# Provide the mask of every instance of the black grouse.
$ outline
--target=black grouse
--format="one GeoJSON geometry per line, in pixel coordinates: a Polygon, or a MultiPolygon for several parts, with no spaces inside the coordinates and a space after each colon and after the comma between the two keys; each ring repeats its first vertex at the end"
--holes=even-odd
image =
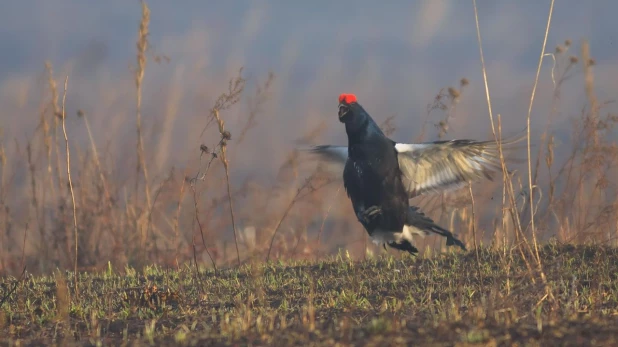
{"type": "MultiPolygon", "coordinates": [[[[312,147],[310,151],[330,161],[345,164],[343,171],[344,186],[357,217],[375,243],[415,254],[419,252],[412,242],[413,233],[423,236],[432,232],[446,237],[446,244],[450,246],[455,245],[465,250],[466,246],[449,231],[437,225],[416,207],[409,204],[409,199],[430,192],[437,192],[462,187],[471,181],[484,177],[491,180],[493,172],[501,170],[498,147],[495,141],[453,140],[411,144],[397,143],[386,136],[372,118],[358,102],[355,94],[340,94],[338,114],[340,122],[344,123],[348,139],[348,146],[321,145],[312,147]]],[[[506,141],[501,145],[513,144],[521,139],[506,141]]]]}

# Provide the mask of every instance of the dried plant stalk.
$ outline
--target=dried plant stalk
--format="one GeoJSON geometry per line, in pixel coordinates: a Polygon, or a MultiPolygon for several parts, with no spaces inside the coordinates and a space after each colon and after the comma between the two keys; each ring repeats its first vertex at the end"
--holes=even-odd
{"type": "MultiPolygon", "coordinates": [[[[137,142],[137,152],[138,160],[136,170],[136,180],[138,180],[140,169],[143,173],[145,184],[146,205],[150,208],[151,202],[149,187],[149,181],[148,170],[145,162],[142,131],[141,117],[142,95],[142,88],[146,65],[147,61],[146,57],[146,53],[149,44],[148,40],[150,16],[150,11],[146,3],[142,0],[142,16],[139,28],[137,46],[137,69],[135,75],[135,80],[137,92],[136,95],[136,120],[137,142]]],[[[137,200],[138,181],[136,181],[136,198],[137,200]]]]}
{"type": "Polygon", "coordinates": [[[221,153],[220,158],[224,166],[226,181],[228,199],[230,215],[233,229],[235,245],[237,253],[237,258],[239,266],[241,264],[239,251],[236,225],[233,206],[229,175],[229,164],[226,155],[226,147],[227,141],[231,139],[231,135],[229,131],[225,130],[224,122],[221,118],[219,114],[219,110],[215,108],[213,111],[213,114],[218,124],[219,131],[222,137],[221,144],[221,153]]]}
{"type": "Polygon", "coordinates": [[[79,296],[78,283],[77,279],[78,261],[78,234],[77,213],[76,204],[70,167],[70,153],[68,136],[66,130],[66,106],[65,108],[67,90],[68,84],[68,76],[66,76],[64,84],[64,90],[62,102],[62,128],[64,136],[65,141],[66,157],[67,177],[72,203],[73,216],[74,238],[74,248],[75,252],[74,257],[74,277],[76,294],[79,296]]]}

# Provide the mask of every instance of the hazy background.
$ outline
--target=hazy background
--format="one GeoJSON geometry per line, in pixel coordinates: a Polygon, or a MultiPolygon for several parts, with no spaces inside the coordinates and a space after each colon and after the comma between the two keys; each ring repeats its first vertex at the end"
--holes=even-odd
{"type": "MultiPolygon", "coordinates": [[[[248,133],[241,151],[236,152],[233,139],[229,146],[234,184],[239,184],[248,172],[263,182],[272,182],[293,141],[324,120],[328,126],[319,138],[320,142],[346,144],[344,128],[336,119],[337,96],[341,93],[356,93],[360,102],[379,122],[396,115],[394,139],[408,142],[418,135],[429,104],[442,87],[457,86],[463,76],[470,81],[461,98],[447,137],[486,138],[490,133],[476,34],[472,1],[263,1],[178,1],[150,0],[151,17],[150,32],[151,53],[144,78],[143,121],[152,180],[157,183],[172,166],[195,165],[201,143],[213,144],[218,139],[209,135],[199,138],[210,107],[242,65],[248,81],[247,96],[273,71],[275,79],[255,128],[248,133]],[[154,63],[153,55],[169,56],[170,62],[154,63]]],[[[135,65],[136,41],[141,10],[139,1],[18,0],[0,3],[0,125],[14,187],[11,192],[15,202],[25,199],[27,186],[23,156],[25,143],[32,138],[41,113],[50,97],[43,62],[50,60],[60,86],[69,74],[67,130],[72,138],[72,147],[88,146],[88,139],[75,112],[80,108],[89,114],[98,148],[113,158],[114,175],[121,180],[135,173],[135,87],[132,69],[135,65]]],[[[509,135],[523,129],[546,24],[549,1],[478,0],[479,18],[494,113],[503,115],[503,132],[509,135]]],[[[556,2],[547,48],[550,53],[567,38],[574,42],[567,55],[578,54],[581,40],[588,38],[596,65],[594,69],[596,92],[600,102],[616,98],[618,87],[618,27],[615,23],[618,1],[561,0],[556,2]]],[[[578,117],[586,101],[580,67],[563,89],[559,109],[552,129],[558,138],[567,142],[571,117],[578,117]]],[[[549,113],[552,92],[551,57],[545,58],[532,115],[532,136],[538,138],[549,113]]],[[[247,117],[247,101],[244,97],[239,105],[221,114],[233,136],[238,134],[247,117]]],[[[427,139],[436,139],[436,129],[430,125],[427,139]]],[[[443,115],[429,118],[433,124],[443,115]]]]}
{"type": "MultiPolygon", "coordinates": [[[[364,106],[378,119],[396,114],[397,138],[403,141],[414,135],[427,106],[441,87],[456,86],[462,76],[471,80],[453,124],[454,136],[485,136],[488,128],[487,115],[475,28],[472,1],[396,1],[380,4],[370,1],[339,2],[229,1],[190,1],[174,2],[153,0],[148,2],[151,12],[150,38],[154,53],[169,56],[170,62],[157,65],[151,61],[147,68],[144,89],[145,127],[156,127],[170,101],[177,104],[175,114],[170,153],[195,150],[196,128],[188,121],[203,113],[242,65],[252,84],[264,79],[269,71],[275,72],[276,80],[268,107],[250,138],[256,151],[275,150],[321,119],[329,120],[326,141],[344,142],[343,129],[335,117],[337,95],[342,92],[355,92],[364,106]],[[269,129],[283,130],[275,136],[263,137],[269,129]],[[181,89],[176,101],[169,89],[181,89]]],[[[101,141],[111,131],[133,130],[135,89],[129,67],[135,64],[135,45],[140,9],[139,1],[119,1],[21,0],[3,2],[0,6],[0,39],[2,50],[0,69],[0,96],[3,107],[1,122],[7,137],[22,139],[35,130],[29,124],[37,121],[38,94],[46,86],[43,71],[44,60],[51,60],[60,82],[68,72],[70,76],[68,109],[80,108],[90,113],[101,141]]],[[[478,7],[494,110],[505,118],[505,131],[522,129],[544,31],[549,1],[480,1],[478,7]]],[[[585,2],[557,0],[548,42],[548,51],[568,38],[574,41],[573,53],[578,53],[580,39],[588,38],[596,63],[595,74],[599,100],[614,98],[618,84],[618,27],[614,24],[618,3],[610,0],[585,2]]],[[[549,99],[551,58],[547,57],[541,76],[541,86],[533,113],[534,123],[544,124],[549,99]]],[[[561,120],[577,114],[583,100],[564,95],[561,120]]],[[[237,108],[225,115],[233,132],[236,120],[243,115],[244,109],[237,108]]],[[[574,81],[565,93],[581,96],[583,85],[574,81]]],[[[167,160],[182,162],[182,156],[168,155],[167,160]]]]}

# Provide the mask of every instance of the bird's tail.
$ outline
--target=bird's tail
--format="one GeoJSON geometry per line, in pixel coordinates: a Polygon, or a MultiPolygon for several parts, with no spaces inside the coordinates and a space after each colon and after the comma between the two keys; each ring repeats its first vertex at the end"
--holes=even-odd
{"type": "Polygon", "coordinates": [[[414,206],[410,206],[408,211],[407,220],[407,224],[408,224],[428,234],[431,232],[435,233],[444,237],[446,237],[446,246],[459,246],[461,249],[466,250],[464,243],[458,239],[449,231],[439,226],[430,218],[425,215],[419,208],[414,206]]]}

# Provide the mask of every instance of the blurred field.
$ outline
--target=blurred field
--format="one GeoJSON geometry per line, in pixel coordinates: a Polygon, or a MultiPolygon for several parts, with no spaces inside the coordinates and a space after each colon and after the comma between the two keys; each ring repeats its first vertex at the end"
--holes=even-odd
{"type": "MultiPolygon", "coordinates": [[[[37,80],[7,85],[1,95],[7,105],[0,142],[0,274],[20,274],[24,266],[32,273],[48,273],[56,268],[101,269],[110,261],[117,268],[159,264],[170,268],[195,260],[203,266],[223,267],[256,257],[266,259],[314,259],[346,249],[357,260],[382,251],[372,245],[354,218],[338,172],[301,158],[294,148],[311,143],[345,143],[344,130],[335,117],[337,91],[329,96],[308,95],[303,105],[291,107],[280,98],[278,70],[256,77],[239,65],[227,75],[196,85],[185,63],[176,64],[150,40],[156,30],[149,25],[154,15],[144,4],[140,21],[135,27],[136,47],[129,71],[120,76],[100,74],[86,80],[72,62],[58,70],[48,60],[37,80]],[[72,193],[67,173],[67,145],[69,149],[72,193]],[[159,74],[167,69],[173,73],[168,80],[161,80],[159,74]],[[150,70],[158,78],[149,80],[150,70]],[[17,130],[26,131],[25,138],[17,130]]],[[[534,107],[530,120],[532,185],[528,183],[527,149],[516,154],[523,162],[508,162],[513,177],[473,185],[472,196],[467,189],[413,200],[440,224],[456,232],[470,246],[481,244],[503,249],[525,240],[544,242],[553,237],[562,242],[616,244],[616,117],[612,101],[599,98],[612,93],[595,87],[597,63],[586,40],[574,42],[570,39],[548,44],[534,107]],[[530,192],[532,187],[535,213],[534,236],[530,219],[530,192]],[[582,100],[576,113],[563,109],[575,100],[582,100]]],[[[494,137],[485,106],[477,106],[479,115],[472,115],[471,105],[482,102],[482,73],[473,84],[469,78],[454,79],[458,82],[434,91],[435,97],[427,99],[424,114],[399,117],[376,92],[358,91],[361,102],[391,136],[400,141],[425,141],[454,138],[490,139],[494,137]]],[[[494,106],[493,124],[498,136],[511,136],[527,126],[525,115],[503,117],[494,106]]],[[[432,237],[420,241],[419,249],[441,251],[443,240],[432,237]]],[[[524,113],[529,100],[516,96],[524,113]]]]}
{"type": "MultiPolygon", "coordinates": [[[[111,72],[100,66],[110,52],[94,40],[78,58],[59,62],[40,60],[40,72],[32,75],[10,74],[0,84],[0,263],[1,287],[0,328],[9,346],[19,338],[30,343],[76,340],[81,343],[137,341],[271,344],[295,340],[327,345],[333,342],[378,344],[383,337],[396,344],[413,339],[422,343],[537,344],[555,338],[568,344],[596,333],[601,341],[613,341],[606,329],[614,326],[615,288],[611,285],[618,231],[618,162],[615,61],[604,56],[597,61],[591,40],[549,37],[531,114],[527,115],[534,73],[491,62],[492,51],[485,46],[487,67],[464,60],[473,76],[450,75],[448,84],[437,86],[445,79],[431,76],[443,65],[456,66],[465,54],[423,70],[424,58],[404,66],[383,64],[378,36],[367,35],[367,51],[351,38],[349,46],[360,53],[346,65],[332,63],[350,53],[339,47],[319,70],[299,68],[300,50],[282,50],[282,65],[269,71],[256,71],[251,61],[226,60],[198,44],[209,35],[197,30],[188,38],[159,42],[148,4],[135,13],[135,40],[125,53],[132,58],[129,70],[111,72]],[[514,135],[530,123],[530,147],[520,149],[518,162],[507,162],[509,173],[466,189],[412,200],[439,224],[455,232],[471,251],[465,254],[445,248],[443,239],[431,236],[419,241],[420,261],[372,245],[354,216],[337,171],[328,166],[307,160],[294,149],[307,144],[345,144],[344,127],[335,119],[337,94],[351,91],[391,137],[401,142],[461,138],[489,139],[514,135]],[[488,117],[482,73],[487,72],[494,108],[488,117]],[[164,48],[174,48],[175,57],[167,56],[164,48]],[[295,94],[285,93],[305,81],[295,94]],[[278,334],[288,325],[290,334],[278,334]]],[[[242,30],[245,44],[250,45],[253,26],[262,19],[258,10],[242,30]]],[[[534,38],[534,53],[516,57],[539,59],[541,32],[534,38]]],[[[446,10],[423,4],[423,12],[437,16],[446,10]]],[[[495,47],[495,33],[483,31],[482,23],[478,28],[495,47]]],[[[416,48],[428,40],[415,35],[410,45],[416,48]]]]}

